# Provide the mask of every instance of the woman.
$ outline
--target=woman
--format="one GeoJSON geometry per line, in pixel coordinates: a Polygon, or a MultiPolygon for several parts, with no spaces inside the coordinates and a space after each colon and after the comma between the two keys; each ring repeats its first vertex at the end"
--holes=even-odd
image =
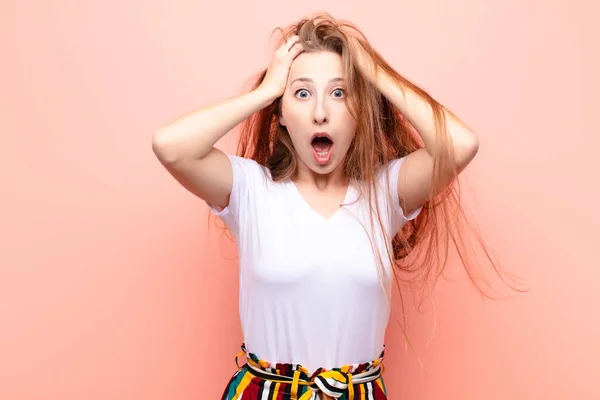
{"type": "Polygon", "coordinates": [[[306,399],[329,398],[352,399],[386,399],[386,391],[382,376],[384,336],[389,317],[392,282],[412,272],[425,280],[440,273],[442,266],[429,256],[443,248],[455,222],[454,208],[460,211],[455,178],[471,162],[478,150],[478,137],[452,114],[424,92],[395,72],[370,45],[352,24],[335,20],[327,14],[300,21],[283,31],[285,40],[250,92],[185,115],[154,134],[153,149],[161,163],[183,186],[206,202],[213,213],[219,216],[233,233],[239,250],[240,274],[240,314],[245,343],[239,355],[246,354],[247,361],[229,381],[222,399],[306,399]],[[216,142],[235,126],[243,122],[238,155],[228,155],[213,147],[216,142]],[[408,255],[420,255],[418,264],[406,262],[408,255]]]}

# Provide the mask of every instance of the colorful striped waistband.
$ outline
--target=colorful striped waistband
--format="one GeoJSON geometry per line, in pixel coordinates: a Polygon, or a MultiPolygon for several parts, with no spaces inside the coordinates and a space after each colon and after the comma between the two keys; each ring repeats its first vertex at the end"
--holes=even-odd
{"type": "Polygon", "coordinates": [[[309,376],[308,370],[298,364],[280,363],[273,364],[258,358],[255,354],[248,352],[244,344],[241,345],[242,350],[235,358],[238,370],[244,368],[238,364],[238,357],[245,355],[247,359],[246,365],[250,373],[260,379],[273,383],[291,385],[291,400],[311,400],[318,399],[321,394],[337,400],[345,394],[344,399],[353,400],[359,399],[359,394],[354,394],[355,390],[365,390],[363,385],[372,382],[377,382],[382,392],[386,392],[380,379],[385,369],[383,364],[384,350],[379,358],[367,363],[348,365],[328,370],[320,368],[309,376]]]}

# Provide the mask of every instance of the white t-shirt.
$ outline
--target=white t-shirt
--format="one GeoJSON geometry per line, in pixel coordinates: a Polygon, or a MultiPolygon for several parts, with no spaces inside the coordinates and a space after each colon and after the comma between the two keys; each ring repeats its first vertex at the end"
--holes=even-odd
{"type": "MultiPolygon", "coordinates": [[[[349,187],[344,203],[354,203],[343,207],[327,220],[310,207],[291,180],[278,183],[272,181],[270,171],[252,160],[228,154],[233,170],[233,184],[229,205],[221,211],[209,205],[210,210],[222,219],[231,230],[236,241],[239,257],[240,277],[239,308],[244,341],[248,350],[265,361],[300,364],[311,373],[320,367],[331,368],[368,362],[379,357],[383,349],[385,332],[389,317],[388,300],[380,282],[377,262],[365,229],[371,225],[365,195],[355,204],[359,191],[353,186],[349,187]]],[[[383,192],[389,188],[384,183],[376,193],[386,230],[396,233],[401,226],[418,215],[421,208],[405,217],[399,205],[397,193],[397,178],[402,159],[397,159],[387,164],[392,205],[383,192]]],[[[389,277],[384,287],[390,297],[392,274],[382,236],[375,230],[374,240],[389,277]]],[[[382,167],[379,181],[384,182],[385,175],[382,167]]]]}

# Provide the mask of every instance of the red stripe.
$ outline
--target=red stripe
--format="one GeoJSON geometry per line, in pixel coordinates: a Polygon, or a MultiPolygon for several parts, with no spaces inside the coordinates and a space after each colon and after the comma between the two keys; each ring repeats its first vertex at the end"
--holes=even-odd
{"type": "Polygon", "coordinates": [[[284,400],[284,394],[287,389],[288,391],[288,384],[282,383],[281,383],[279,387],[279,390],[276,399],[273,400],[284,400]]]}
{"type": "Polygon", "coordinates": [[[385,394],[377,381],[373,381],[372,384],[372,385],[374,389],[374,396],[373,396],[375,400],[387,400],[387,398],[385,394]]]}
{"type": "Polygon", "coordinates": [[[258,377],[253,377],[251,381],[244,391],[243,390],[243,394],[242,398],[245,399],[251,400],[258,399],[259,390],[262,379],[258,377]]]}

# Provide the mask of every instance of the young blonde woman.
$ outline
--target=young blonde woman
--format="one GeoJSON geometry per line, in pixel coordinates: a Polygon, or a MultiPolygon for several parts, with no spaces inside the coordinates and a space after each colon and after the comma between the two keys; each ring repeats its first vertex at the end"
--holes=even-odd
{"type": "Polygon", "coordinates": [[[285,39],[249,93],[208,106],[179,118],[153,135],[153,150],[162,164],[183,186],[207,203],[211,211],[223,220],[235,238],[239,254],[240,280],[240,314],[244,339],[242,351],[248,361],[240,367],[225,388],[222,399],[387,399],[383,373],[384,337],[389,318],[392,283],[411,273],[423,280],[438,276],[444,263],[431,255],[444,253],[453,234],[457,212],[461,211],[457,193],[456,177],[478,153],[478,136],[445,108],[390,67],[352,24],[322,14],[298,22],[283,31],[285,39]],[[214,147],[215,143],[234,127],[243,122],[238,155],[225,154],[214,147]],[[409,264],[406,255],[418,256],[409,264]]]}

